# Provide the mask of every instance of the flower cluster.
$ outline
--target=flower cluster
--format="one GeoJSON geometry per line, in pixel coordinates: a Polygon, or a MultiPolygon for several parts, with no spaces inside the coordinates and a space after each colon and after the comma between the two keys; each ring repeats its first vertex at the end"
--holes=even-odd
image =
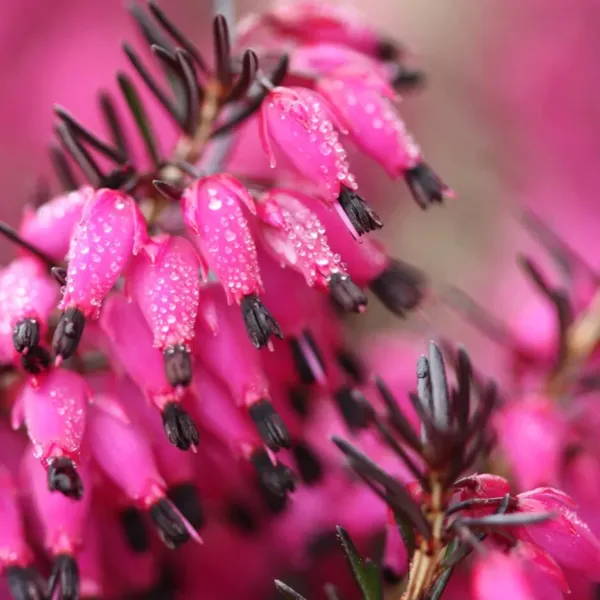
{"type": "MultiPolygon", "coordinates": [[[[400,47],[379,35],[347,8],[311,0],[284,1],[233,26],[221,13],[212,22],[213,61],[211,65],[154,1],[132,3],[130,11],[165,78],[160,80],[131,45],[123,48],[136,74],[178,129],[179,137],[168,153],[163,151],[133,78],[122,72],[116,78],[128,114],[140,137],[133,140],[118,101],[105,91],[98,98],[108,141],[83,125],[63,107],[55,106],[57,142],[50,149],[62,191],[28,207],[17,230],[0,222],[0,231],[19,245],[19,255],[0,271],[0,346],[3,419],[0,425],[0,566],[13,599],[263,597],[275,577],[290,569],[309,572],[309,593],[335,577],[329,543],[336,524],[347,525],[358,545],[370,542],[379,527],[388,531],[381,575],[372,562],[363,562],[344,528],[336,530],[363,598],[381,600],[384,584],[401,584],[403,600],[447,598],[459,569],[468,569],[473,597],[555,598],[568,590],[572,573],[591,583],[600,571],[600,543],[580,515],[594,523],[594,481],[599,457],[594,438],[595,408],[582,402],[574,412],[566,399],[598,387],[593,368],[600,333],[595,275],[541,223],[529,214],[527,223],[567,272],[569,288],[553,288],[529,258],[521,263],[556,311],[557,339],[533,317],[513,337],[459,290],[446,290],[444,299],[506,345],[511,356],[504,390],[475,372],[465,351],[444,348],[456,371],[455,384],[448,380],[440,347],[431,343],[429,357],[418,359],[415,394],[412,355],[395,344],[374,361],[375,346],[357,354],[348,343],[342,316],[366,311],[370,290],[391,313],[404,318],[430,295],[428,280],[421,271],[393,256],[368,234],[382,227],[381,219],[359,189],[347,147],[374,159],[391,178],[400,178],[423,210],[454,194],[429,166],[400,116],[398,94],[421,85],[424,76],[407,65],[400,47]],[[257,173],[232,157],[239,147],[266,160],[257,173]],[[514,478],[490,474],[497,461],[496,439],[514,478]],[[149,160],[136,159],[141,140],[149,160]],[[238,557],[236,578],[230,572],[231,556],[238,557]]],[[[278,580],[278,591],[296,600],[302,596],[278,580]]],[[[328,598],[339,597],[330,584],[328,598]]]]}

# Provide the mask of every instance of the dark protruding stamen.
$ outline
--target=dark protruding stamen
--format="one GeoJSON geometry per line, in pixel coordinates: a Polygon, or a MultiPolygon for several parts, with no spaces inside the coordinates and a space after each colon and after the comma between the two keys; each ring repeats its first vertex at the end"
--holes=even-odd
{"type": "Polygon", "coordinates": [[[297,470],[302,481],[308,485],[312,485],[321,481],[323,477],[323,466],[317,455],[307,443],[299,442],[293,445],[292,450],[297,470]]]}
{"type": "Polygon", "coordinates": [[[29,349],[27,353],[21,355],[21,365],[26,372],[32,375],[36,375],[45,371],[50,367],[52,360],[49,352],[43,346],[36,346],[29,349]]]}
{"type": "Polygon", "coordinates": [[[43,262],[50,268],[56,263],[51,257],[24,239],[11,227],[7,223],[0,221],[0,234],[5,236],[8,239],[39,258],[43,262]]]}
{"type": "Polygon", "coordinates": [[[147,552],[150,548],[150,541],[143,513],[139,510],[133,507],[129,507],[120,512],[119,519],[128,544],[132,551],[139,554],[147,552]]]}
{"type": "Polygon", "coordinates": [[[257,54],[251,50],[246,50],[242,58],[242,69],[240,75],[227,98],[227,102],[233,102],[239,100],[247,93],[255,78],[259,64],[257,54]]]}
{"type": "Polygon", "coordinates": [[[48,580],[46,597],[51,598],[55,597],[55,592],[59,590],[58,597],[62,600],[79,600],[80,596],[80,575],[77,563],[72,556],[65,554],[61,554],[55,557],[51,574],[48,580]]]}
{"type": "Polygon", "coordinates": [[[12,338],[15,350],[20,353],[26,352],[39,345],[40,337],[40,326],[35,318],[25,318],[20,321],[14,326],[12,338]]]}
{"type": "Polygon", "coordinates": [[[310,330],[306,329],[296,338],[289,339],[290,346],[295,367],[300,379],[303,384],[310,385],[316,384],[317,376],[311,364],[314,360],[318,363],[318,367],[325,373],[325,366],[322,353],[310,330]],[[311,356],[306,356],[307,351],[313,354],[311,356]]]}
{"type": "Polygon", "coordinates": [[[257,519],[250,508],[241,502],[232,502],[227,504],[226,511],[226,520],[242,532],[251,534],[256,532],[259,526],[257,519]]]}
{"type": "Polygon", "coordinates": [[[267,447],[274,451],[278,451],[282,448],[290,448],[291,442],[289,432],[283,420],[269,400],[263,399],[250,406],[248,410],[249,414],[255,425],[261,438],[267,447]]]}
{"type": "Polygon", "coordinates": [[[181,198],[183,192],[184,191],[164,181],[160,180],[153,180],[152,183],[155,188],[167,199],[171,201],[179,201],[181,198]]]}
{"type": "Polygon", "coordinates": [[[388,266],[375,279],[370,282],[369,287],[387,309],[399,317],[404,318],[421,304],[425,293],[426,278],[421,271],[402,261],[395,259],[390,259],[388,266]]]}
{"type": "Polygon", "coordinates": [[[59,105],[54,105],[54,113],[70,128],[77,137],[84,140],[99,152],[111,160],[118,164],[123,164],[127,162],[127,156],[119,149],[111,146],[104,142],[81,123],[66,109],[59,105]]]}
{"type": "Polygon", "coordinates": [[[294,387],[289,390],[289,400],[291,406],[298,416],[304,419],[308,416],[310,408],[310,392],[307,388],[301,387],[294,387]]]}
{"type": "Polygon", "coordinates": [[[379,60],[384,61],[394,61],[398,59],[402,53],[402,49],[396,41],[388,39],[381,39],[378,43],[376,49],[376,56],[379,60]]]}
{"type": "Polygon", "coordinates": [[[268,310],[256,295],[249,295],[244,297],[241,303],[241,308],[248,336],[255,348],[259,349],[267,345],[271,336],[275,336],[283,340],[283,334],[279,325],[268,310]]]}
{"type": "Polygon", "coordinates": [[[416,202],[422,209],[426,209],[433,204],[442,202],[446,193],[448,192],[448,188],[445,184],[426,163],[421,162],[416,166],[405,173],[405,180],[416,202]]]}
{"type": "Polygon", "coordinates": [[[220,14],[215,17],[213,25],[214,46],[215,66],[215,74],[218,80],[225,89],[229,89],[232,83],[233,75],[231,67],[231,51],[229,30],[226,18],[220,14]]]}
{"type": "Polygon", "coordinates": [[[412,91],[413,90],[422,87],[426,82],[426,77],[423,71],[416,69],[412,69],[402,65],[397,65],[393,71],[393,74],[390,82],[395,91],[400,92],[412,91]]]}
{"type": "Polygon", "coordinates": [[[65,359],[70,358],[75,352],[82,337],[85,325],[85,318],[82,312],[75,307],[70,307],[62,314],[53,336],[52,345],[55,353],[65,359]]]}
{"type": "Polygon", "coordinates": [[[51,162],[60,184],[64,191],[73,191],[79,188],[79,184],[63,151],[56,143],[51,143],[49,146],[49,150],[51,162]]]}
{"type": "Polygon", "coordinates": [[[369,232],[374,231],[383,227],[382,221],[372,208],[355,192],[344,186],[342,186],[338,201],[358,235],[363,235],[369,232]]]}
{"type": "Polygon", "coordinates": [[[273,464],[266,450],[260,449],[254,452],[250,459],[259,476],[261,484],[268,490],[275,495],[281,497],[285,497],[289,492],[293,492],[296,487],[294,474],[288,467],[281,463],[273,464]]]}
{"type": "Polygon", "coordinates": [[[206,65],[200,53],[190,40],[184,36],[180,30],[173,24],[159,7],[155,0],[149,0],[148,5],[151,12],[167,33],[176,41],[178,45],[189,53],[202,71],[207,72],[208,70],[206,65]]]}
{"type": "Polygon", "coordinates": [[[180,515],[176,512],[171,504],[165,499],[160,499],[149,510],[150,516],[157,529],[159,535],[167,547],[172,548],[176,548],[189,541],[191,537],[180,515]]]}
{"type": "Polygon", "coordinates": [[[144,141],[148,155],[152,162],[157,169],[161,163],[160,153],[155,134],[151,126],[149,118],[137,90],[127,74],[120,72],[117,75],[117,80],[122,93],[125,99],[139,131],[144,141]]]}
{"type": "Polygon", "coordinates": [[[45,582],[41,576],[34,567],[27,567],[11,566],[6,569],[5,574],[6,579],[11,595],[14,600],[42,600],[45,596],[45,582]]]}
{"type": "Polygon", "coordinates": [[[58,491],[64,495],[75,500],[79,500],[83,497],[84,489],[83,483],[72,460],[63,456],[54,458],[50,463],[47,472],[47,477],[48,489],[52,492],[58,491]]]}
{"type": "Polygon", "coordinates": [[[174,402],[169,402],[164,408],[162,414],[163,426],[170,443],[181,450],[187,450],[193,445],[198,445],[199,441],[199,436],[198,431],[190,415],[178,404],[174,402]]]}
{"type": "Polygon", "coordinates": [[[370,425],[372,417],[372,408],[365,401],[361,393],[357,390],[348,386],[345,386],[334,393],[334,399],[349,429],[352,431],[366,428],[370,425]]]}
{"type": "Polygon", "coordinates": [[[199,492],[193,483],[183,483],[169,487],[167,495],[179,511],[195,530],[199,530],[205,525],[205,517],[200,500],[199,492]]]}
{"type": "Polygon", "coordinates": [[[188,387],[192,379],[192,364],[190,352],[182,345],[172,346],[166,349],[163,354],[163,358],[167,380],[174,387],[188,387]]]}
{"type": "Polygon", "coordinates": [[[364,311],[367,305],[368,300],[362,289],[355,284],[348,274],[335,273],[330,277],[328,286],[330,294],[332,298],[340,308],[347,312],[355,312],[360,313],[364,311]]]}

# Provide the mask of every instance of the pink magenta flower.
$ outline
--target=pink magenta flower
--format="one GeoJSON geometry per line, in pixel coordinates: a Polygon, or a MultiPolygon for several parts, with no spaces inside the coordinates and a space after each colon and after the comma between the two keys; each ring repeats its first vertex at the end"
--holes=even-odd
{"type": "Polygon", "coordinates": [[[63,297],[58,307],[64,311],[54,336],[53,346],[58,357],[67,358],[73,354],[80,340],[86,318],[98,319],[102,302],[123,272],[131,256],[138,253],[147,237],[145,221],[133,198],[119,191],[108,189],[100,189],[86,199],[81,219],[73,233],[68,255],[68,265],[63,297]]]}
{"type": "Polygon", "coordinates": [[[441,202],[444,196],[451,196],[452,193],[424,162],[420,149],[408,132],[393,103],[395,92],[377,73],[363,69],[341,68],[325,77],[319,79],[316,86],[317,91],[322,95],[341,124],[349,133],[355,144],[364,152],[384,167],[390,177],[404,177],[417,203],[424,209],[435,202],[441,202]]]}
{"type": "MultiPolygon", "coordinates": [[[[46,334],[50,315],[55,306],[58,293],[57,284],[50,277],[45,267],[34,258],[24,257],[15,260],[0,272],[0,359],[6,363],[13,363],[16,352],[33,355],[32,359],[38,358],[43,361],[45,352],[38,347],[46,334]]],[[[36,372],[35,365],[24,358],[23,365],[29,372],[36,372]]]]}
{"type": "Polygon", "coordinates": [[[368,300],[352,281],[346,271],[342,256],[333,252],[329,245],[325,228],[314,212],[309,209],[310,198],[284,189],[272,189],[262,197],[257,206],[262,221],[261,236],[272,253],[282,264],[301,273],[309,286],[315,285],[328,291],[343,309],[362,313],[368,300]]]}
{"type": "Polygon", "coordinates": [[[261,138],[273,168],[276,164],[272,141],[298,172],[315,186],[320,198],[336,209],[353,234],[359,236],[382,226],[380,219],[356,192],[358,187],[354,176],[350,173],[346,152],[331,120],[325,100],[318,94],[305,88],[298,87],[292,88],[279,87],[270,91],[261,107],[261,138]]]}
{"type": "Polygon", "coordinates": [[[83,494],[82,480],[79,474],[82,446],[86,424],[87,404],[91,397],[91,392],[85,380],[75,372],[58,369],[54,369],[40,377],[39,384],[34,387],[30,382],[25,384],[13,408],[13,427],[18,428],[24,420],[33,449],[33,454],[48,472],[48,486],[50,490],[56,490],[69,497],[80,499],[83,494]]]}
{"type": "Polygon", "coordinates": [[[497,551],[493,551],[487,555],[479,558],[474,568],[472,583],[472,589],[475,600],[497,600],[508,598],[516,600],[531,600],[538,597],[528,583],[524,568],[518,559],[497,551]]]}
{"type": "MultiPolygon", "coordinates": [[[[242,324],[237,315],[227,303],[225,295],[219,285],[210,284],[204,288],[203,293],[210,296],[216,311],[216,321],[219,327],[216,333],[207,332],[200,322],[197,334],[196,356],[202,364],[229,389],[233,401],[243,410],[248,412],[265,444],[273,450],[278,450],[282,447],[290,447],[289,435],[285,425],[272,404],[268,381],[262,367],[261,358],[249,343],[242,324]],[[228,368],[232,364],[236,365],[235,371],[228,368]]],[[[202,396],[202,383],[200,383],[198,393],[202,396]]]]}
{"type": "Polygon", "coordinates": [[[162,235],[154,238],[145,245],[133,264],[127,278],[128,289],[140,308],[153,333],[155,346],[163,353],[167,376],[173,387],[189,385],[191,376],[190,345],[193,341],[195,323],[198,310],[200,291],[200,264],[196,251],[190,242],[181,237],[162,235]]]}
{"type": "Polygon", "coordinates": [[[116,293],[109,297],[103,309],[100,324],[110,343],[110,351],[146,396],[161,412],[165,431],[170,442],[184,451],[198,444],[198,433],[193,423],[185,411],[180,405],[181,392],[176,390],[168,380],[163,358],[160,352],[153,344],[153,335],[138,305],[129,301],[124,295],[116,293]]]}
{"type": "Polygon", "coordinates": [[[94,195],[94,190],[88,186],[57,196],[45,203],[35,210],[26,206],[19,232],[23,239],[35,246],[57,261],[63,261],[68,251],[72,234],[81,217],[84,205],[94,195]]]}
{"type": "Polygon", "coordinates": [[[260,300],[263,285],[257,259],[255,243],[241,205],[245,206],[251,214],[256,214],[254,200],[246,188],[230,175],[221,174],[200,179],[187,188],[182,197],[185,224],[191,232],[205,262],[205,276],[209,267],[214,272],[224,289],[229,303],[235,302],[241,306],[249,337],[257,348],[267,345],[272,335],[281,337],[280,329],[260,300]]]}

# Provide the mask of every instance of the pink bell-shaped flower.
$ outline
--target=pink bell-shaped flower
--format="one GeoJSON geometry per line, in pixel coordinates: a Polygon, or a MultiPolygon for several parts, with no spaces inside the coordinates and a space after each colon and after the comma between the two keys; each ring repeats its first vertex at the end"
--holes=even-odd
{"type": "Polygon", "coordinates": [[[16,353],[22,353],[22,366],[31,374],[35,374],[47,367],[50,361],[47,351],[39,346],[45,334],[49,317],[55,306],[58,293],[57,285],[48,274],[46,268],[35,259],[30,257],[23,257],[15,260],[0,272],[0,361],[8,363],[13,363],[16,353]]]}
{"type": "MultiPolygon", "coordinates": [[[[227,302],[221,287],[215,284],[207,284],[202,294],[209,295],[215,308],[218,329],[215,334],[207,332],[200,322],[197,331],[196,355],[203,365],[228,388],[235,403],[243,410],[248,412],[265,444],[274,451],[290,446],[289,434],[284,423],[272,404],[268,381],[262,368],[261,359],[248,342],[242,323],[227,302]],[[236,365],[235,369],[230,368],[232,364],[236,365]]],[[[200,394],[203,382],[199,382],[200,394]]]]}
{"type": "Polygon", "coordinates": [[[167,498],[165,493],[166,485],[159,473],[150,445],[143,433],[134,426],[97,407],[92,407],[90,411],[89,436],[91,452],[95,461],[111,480],[140,508],[148,511],[161,537],[167,546],[174,547],[181,545],[190,539],[192,529],[185,521],[167,498]]]}
{"type": "Polygon", "coordinates": [[[539,598],[528,582],[523,565],[517,557],[505,554],[498,551],[493,551],[486,555],[479,557],[473,571],[472,580],[472,588],[474,600],[498,600],[508,598],[516,600],[531,600],[539,598]]]}
{"type": "Polygon", "coordinates": [[[191,376],[190,355],[190,346],[194,338],[194,329],[198,309],[200,290],[200,263],[196,252],[191,243],[184,238],[164,235],[160,235],[149,241],[134,261],[128,273],[127,284],[129,292],[140,308],[154,336],[154,347],[158,348],[163,354],[167,376],[171,384],[175,387],[189,385],[191,376]]]}
{"type": "Polygon", "coordinates": [[[34,512],[44,535],[44,547],[53,560],[53,565],[48,584],[51,598],[58,589],[61,598],[74,598],[79,596],[80,576],[76,558],[84,543],[84,536],[91,506],[91,475],[88,465],[80,464],[80,474],[87,491],[79,501],[54,492],[48,489],[46,473],[34,456],[29,452],[25,454],[23,467],[27,490],[31,498],[34,512]]]}
{"type": "Polygon", "coordinates": [[[26,206],[19,233],[22,238],[58,262],[63,262],[68,251],[73,231],[81,217],[85,203],[93,196],[95,190],[88,186],[54,197],[35,210],[26,206]]]}
{"type": "Polygon", "coordinates": [[[110,343],[110,353],[155,406],[161,411],[165,432],[171,443],[183,451],[198,444],[198,433],[192,421],[180,404],[182,393],[174,388],[168,380],[163,358],[159,350],[153,346],[153,335],[138,305],[129,301],[123,294],[115,293],[108,298],[102,313],[100,324],[110,343]]]}
{"type": "Polygon", "coordinates": [[[47,471],[48,486],[50,491],[60,491],[63,495],[79,500],[83,494],[83,484],[79,473],[82,446],[86,424],[87,405],[91,397],[91,392],[85,380],[76,372],[59,369],[53,369],[41,377],[35,387],[29,382],[24,385],[13,408],[12,422],[16,430],[24,420],[33,448],[34,456],[47,471]]]}
{"type": "Polygon", "coordinates": [[[314,185],[321,199],[335,208],[352,233],[357,237],[382,226],[380,219],[356,192],[357,186],[354,176],[350,173],[345,149],[340,142],[325,101],[319,94],[308,89],[299,87],[294,88],[278,87],[271,90],[263,102],[261,112],[261,132],[263,144],[273,167],[276,163],[272,141],[300,174],[314,185]]]}
{"type": "Polygon", "coordinates": [[[258,348],[268,345],[271,335],[281,337],[281,330],[259,298],[263,287],[257,260],[256,248],[249,225],[241,206],[245,206],[252,214],[256,213],[253,198],[240,182],[225,173],[201,178],[183,192],[182,201],[185,223],[192,233],[207,267],[211,269],[225,290],[228,303],[235,302],[241,306],[248,334],[253,344],[258,348]]]}
{"type": "Polygon", "coordinates": [[[272,189],[263,196],[257,206],[263,224],[261,228],[262,239],[272,253],[284,266],[292,268],[302,274],[309,286],[315,286],[327,290],[342,309],[355,312],[362,312],[366,309],[367,298],[351,279],[345,268],[343,257],[335,253],[329,246],[326,229],[314,212],[309,209],[310,198],[284,189],[272,189]]]}
{"type": "Polygon", "coordinates": [[[100,189],[86,199],[81,219],[73,233],[68,255],[68,265],[63,297],[58,307],[64,311],[54,335],[53,346],[59,360],[70,357],[74,353],[81,338],[86,318],[98,318],[103,300],[116,283],[127,265],[132,254],[137,254],[147,238],[145,221],[134,199],[121,191],[109,189],[100,189]]]}
{"type": "Polygon", "coordinates": [[[454,195],[449,189],[424,162],[420,149],[409,134],[393,103],[394,91],[376,72],[362,68],[346,68],[339,68],[328,76],[318,80],[316,86],[318,92],[325,98],[336,117],[359,148],[384,167],[390,177],[404,177],[416,201],[423,209],[435,202],[441,202],[444,196],[454,195]]]}

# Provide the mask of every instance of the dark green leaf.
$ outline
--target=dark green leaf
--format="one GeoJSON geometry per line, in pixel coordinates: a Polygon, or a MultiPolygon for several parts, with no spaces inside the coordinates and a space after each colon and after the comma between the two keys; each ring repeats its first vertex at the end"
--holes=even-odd
{"type": "Polygon", "coordinates": [[[408,519],[400,514],[396,512],[394,514],[396,522],[408,554],[408,563],[411,561],[416,548],[416,545],[413,527],[408,519]]]}

